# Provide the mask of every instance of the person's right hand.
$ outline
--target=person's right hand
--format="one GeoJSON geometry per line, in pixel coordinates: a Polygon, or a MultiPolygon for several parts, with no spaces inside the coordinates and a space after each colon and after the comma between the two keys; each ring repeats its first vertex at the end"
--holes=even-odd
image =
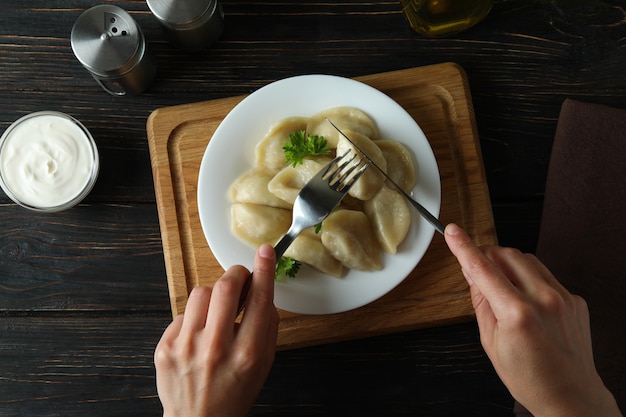
{"type": "Polygon", "coordinates": [[[481,342],[496,371],[515,399],[529,410],[535,417],[580,416],[622,416],[613,397],[604,385],[596,370],[593,358],[588,308],[584,299],[569,293],[537,258],[514,249],[498,247],[478,248],[464,231],[452,223],[445,228],[445,239],[451,251],[457,258],[470,287],[471,297],[480,331],[481,342]]]}

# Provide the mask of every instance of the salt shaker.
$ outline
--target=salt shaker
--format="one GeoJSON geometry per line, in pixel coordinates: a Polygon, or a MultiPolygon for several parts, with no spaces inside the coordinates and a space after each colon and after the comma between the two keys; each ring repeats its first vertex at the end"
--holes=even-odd
{"type": "Polygon", "coordinates": [[[139,26],[125,10],[113,5],[97,5],[83,12],[74,25],[71,32],[71,46],[76,57],[105,91],[116,96],[135,95],[144,91],[150,86],[156,75],[156,61],[147,49],[144,36],[139,26]]]}
{"type": "Polygon", "coordinates": [[[197,52],[205,49],[216,41],[221,36],[224,26],[224,14],[222,6],[218,0],[147,0],[147,4],[153,14],[158,20],[165,30],[173,44],[189,52],[197,52]]]}

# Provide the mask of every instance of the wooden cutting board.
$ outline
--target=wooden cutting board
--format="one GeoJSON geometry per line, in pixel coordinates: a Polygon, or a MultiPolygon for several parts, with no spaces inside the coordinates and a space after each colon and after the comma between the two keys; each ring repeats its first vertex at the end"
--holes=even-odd
{"type": "MultiPolygon", "coordinates": [[[[148,136],[172,311],[174,316],[184,312],[189,291],[196,285],[212,285],[223,272],[207,244],[201,228],[197,206],[197,178],[202,157],[214,131],[225,116],[244,96],[234,97],[157,109],[150,116],[147,123],[148,136]]],[[[440,169],[442,196],[440,220],[444,223],[455,222],[465,228],[478,244],[496,244],[497,240],[466,74],[461,67],[452,63],[433,65],[365,76],[357,79],[389,95],[410,113],[424,131],[432,147],[440,169]]],[[[472,319],[473,313],[468,288],[456,260],[449,251],[441,235],[436,233],[426,254],[412,273],[396,288],[375,302],[352,311],[330,315],[301,315],[280,311],[281,320],[278,339],[278,349],[285,349],[447,324],[472,319]]]]}

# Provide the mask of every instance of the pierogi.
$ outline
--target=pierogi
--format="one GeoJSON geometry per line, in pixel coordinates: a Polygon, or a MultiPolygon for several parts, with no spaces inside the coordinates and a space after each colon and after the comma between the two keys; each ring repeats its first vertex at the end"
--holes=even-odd
{"type": "Polygon", "coordinates": [[[386,172],[393,181],[402,188],[402,190],[409,194],[415,186],[417,182],[415,161],[411,152],[404,144],[393,140],[380,140],[375,142],[382,152],[383,156],[386,161],[386,172]]]}
{"type": "Polygon", "coordinates": [[[376,195],[372,199],[368,200],[364,203],[364,211],[371,223],[371,227],[383,249],[388,253],[395,254],[398,247],[404,239],[409,230],[411,213],[409,205],[402,194],[396,190],[383,185],[376,195]]]}
{"type": "Polygon", "coordinates": [[[271,127],[268,132],[257,145],[255,149],[255,167],[262,167],[274,172],[277,172],[285,166],[285,159],[283,147],[290,134],[296,131],[306,130],[308,121],[308,118],[302,117],[289,117],[271,127]]]}
{"type": "MultiPolygon", "coordinates": [[[[368,169],[352,187],[349,192],[350,195],[360,200],[365,201],[371,199],[380,189],[385,179],[381,172],[374,168],[368,169]]],[[[364,152],[383,170],[387,170],[387,164],[382,152],[375,142],[363,135],[356,132],[342,130],[355,144],[359,148],[364,152]]],[[[355,151],[355,149],[347,139],[342,137],[338,140],[336,153],[340,156],[347,151],[355,151]]]]}
{"type": "Polygon", "coordinates": [[[237,237],[252,247],[257,247],[265,243],[275,242],[283,235],[287,232],[291,222],[291,210],[245,203],[235,203],[231,205],[231,224],[233,232],[237,237]]]}
{"type": "Polygon", "coordinates": [[[291,200],[291,204],[270,191],[269,186],[270,181],[274,179],[276,175],[264,168],[254,168],[246,172],[236,179],[229,189],[229,200],[233,202],[242,203],[246,203],[279,208],[290,209],[293,204],[291,200]]]}
{"type": "Polygon", "coordinates": [[[316,175],[322,168],[332,161],[333,158],[321,156],[314,159],[305,159],[302,164],[295,167],[290,165],[286,166],[275,175],[268,183],[266,187],[270,193],[292,206],[296,198],[300,191],[312,177],[316,175]]]}
{"type": "Polygon", "coordinates": [[[313,229],[308,229],[299,234],[285,252],[285,255],[306,264],[314,266],[323,273],[339,278],[343,276],[345,268],[341,261],[335,257],[330,251],[322,242],[321,234],[313,232],[313,229]]]}
{"type": "MultiPolygon", "coordinates": [[[[254,165],[233,182],[229,190],[229,198],[232,204],[230,220],[233,234],[253,248],[267,242],[274,246],[291,225],[291,210],[296,197],[309,180],[335,157],[349,149],[358,153],[346,139],[338,133],[326,119],[330,119],[383,170],[408,193],[417,183],[415,160],[409,149],[401,143],[386,138],[382,139],[374,120],[358,108],[350,107],[336,107],[324,110],[310,117],[288,117],[272,126],[256,147],[254,165]],[[307,135],[323,136],[331,150],[331,154],[305,157],[300,165],[287,164],[283,146],[290,142],[290,134],[305,130],[307,135]]],[[[371,165],[354,185],[340,206],[323,221],[319,234],[310,229],[300,234],[284,254],[335,278],[343,276],[347,269],[373,271],[383,269],[383,253],[395,254],[407,235],[411,222],[410,208],[402,195],[394,188],[385,184],[385,177],[371,165]]]]}
{"type": "Polygon", "coordinates": [[[370,226],[370,222],[365,212],[351,210],[339,209],[331,213],[324,221],[321,233],[322,244],[329,250],[334,257],[342,262],[347,268],[365,271],[374,271],[382,269],[382,258],[379,244],[370,226]]]}
{"type": "Polygon", "coordinates": [[[373,140],[379,140],[379,132],[374,121],[365,113],[359,109],[352,107],[336,107],[321,111],[313,116],[308,121],[306,130],[309,134],[322,136],[328,141],[329,147],[336,148],[340,135],[334,127],[327,122],[327,118],[331,120],[345,134],[347,130],[359,133],[373,140]]]}

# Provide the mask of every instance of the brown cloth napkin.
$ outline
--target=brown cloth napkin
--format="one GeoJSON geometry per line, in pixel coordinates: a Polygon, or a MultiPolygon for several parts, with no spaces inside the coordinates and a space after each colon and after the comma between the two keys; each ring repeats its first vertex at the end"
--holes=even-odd
{"type": "MultiPolygon", "coordinates": [[[[568,99],[562,105],[549,166],[541,224],[536,254],[570,292],[580,295],[587,301],[590,313],[595,362],[600,375],[615,397],[622,411],[626,411],[626,111],[601,105],[585,103],[568,99]]],[[[522,407],[516,404],[516,416],[529,416],[522,407]]]]}

